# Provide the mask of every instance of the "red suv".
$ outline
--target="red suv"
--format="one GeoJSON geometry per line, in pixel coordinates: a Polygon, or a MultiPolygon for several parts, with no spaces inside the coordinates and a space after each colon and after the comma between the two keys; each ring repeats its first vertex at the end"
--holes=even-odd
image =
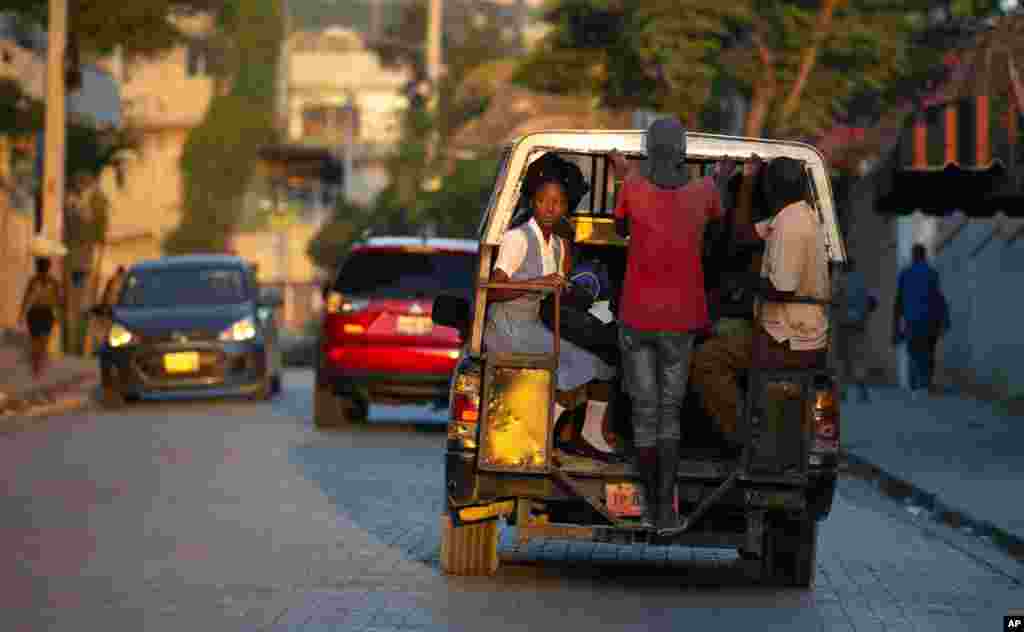
{"type": "Polygon", "coordinates": [[[395,403],[445,402],[448,395],[450,376],[459,357],[463,341],[459,330],[433,324],[431,315],[434,298],[442,294],[458,294],[471,302],[478,245],[472,240],[377,237],[355,246],[332,284],[324,289],[325,304],[316,370],[314,421],[317,426],[339,426],[366,416],[370,402],[395,403]]]}

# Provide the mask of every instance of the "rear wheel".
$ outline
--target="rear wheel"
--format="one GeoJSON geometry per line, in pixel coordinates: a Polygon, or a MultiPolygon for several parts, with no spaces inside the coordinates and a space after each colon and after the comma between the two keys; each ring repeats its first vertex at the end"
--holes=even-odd
{"type": "Polygon", "coordinates": [[[252,398],[259,401],[268,401],[272,399],[277,392],[274,390],[273,377],[268,374],[262,378],[259,389],[252,395],[252,398]]]}
{"type": "Polygon", "coordinates": [[[487,522],[459,527],[453,526],[450,516],[445,515],[441,517],[442,524],[441,563],[443,572],[450,575],[467,576],[494,575],[500,565],[497,551],[499,534],[498,521],[492,520],[487,522]]]}
{"type": "Polygon", "coordinates": [[[781,518],[773,520],[766,528],[762,565],[764,579],[768,582],[777,585],[804,588],[813,588],[816,573],[817,533],[818,522],[812,517],[808,516],[798,519],[781,518]]]}
{"type": "Polygon", "coordinates": [[[335,394],[327,385],[317,384],[314,393],[314,425],[321,428],[340,427],[365,420],[368,411],[365,404],[353,398],[335,394]]]}
{"type": "Polygon", "coordinates": [[[126,398],[119,388],[113,376],[110,371],[103,371],[101,382],[100,402],[103,407],[109,409],[115,409],[123,407],[126,402],[126,398]]]}

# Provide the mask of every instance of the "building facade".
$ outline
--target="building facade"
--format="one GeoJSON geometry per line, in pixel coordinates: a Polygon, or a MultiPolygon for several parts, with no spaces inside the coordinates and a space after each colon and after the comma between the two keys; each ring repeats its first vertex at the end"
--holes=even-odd
{"type": "MultiPolygon", "coordinates": [[[[43,134],[39,132],[5,136],[0,132],[0,251],[0,263],[5,271],[0,277],[0,290],[4,299],[0,304],[0,328],[13,327],[16,323],[21,295],[32,273],[32,260],[29,244],[36,231],[39,213],[36,196],[42,177],[41,151],[43,134]]],[[[11,82],[23,96],[40,104],[44,102],[46,66],[45,55],[46,36],[41,31],[21,29],[10,16],[0,16],[0,81],[11,82]]],[[[81,68],[81,84],[77,90],[66,96],[67,122],[92,127],[115,127],[121,124],[121,98],[119,84],[103,65],[85,63],[81,68]]]]}
{"type": "Polygon", "coordinates": [[[346,165],[346,197],[353,202],[367,206],[388,183],[383,159],[400,139],[402,113],[407,106],[407,99],[401,92],[412,77],[408,70],[383,67],[377,54],[367,48],[362,36],[354,31],[338,26],[321,31],[299,31],[289,37],[288,134],[289,142],[331,149],[346,165]]]}

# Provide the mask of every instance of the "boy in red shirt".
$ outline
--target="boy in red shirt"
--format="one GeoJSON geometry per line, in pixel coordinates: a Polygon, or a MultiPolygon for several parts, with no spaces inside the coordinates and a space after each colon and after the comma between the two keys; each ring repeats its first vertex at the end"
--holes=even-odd
{"type": "MultiPolygon", "coordinates": [[[[649,520],[653,520],[659,529],[671,529],[678,523],[674,502],[681,433],[681,409],[686,392],[695,333],[709,326],[701,257],[704,231],[708,221],[720,218],[724,213],[716,179],[708,177],[690,183],[685,166],[685,130],[676,118],[665,118],[653,122],[646,135],[648,158],[638,169],[626,174],[615,211],[616,225],[621,235],[630,237],[626,272],[619,313],[624,385],[633,402],[632,416],[637,466],[645,486],[649,520]]],[[[629,170],[623,157],[616,153],[610,157],[619,174],[629,170]]],[[[736,165],[730,161],[723,165],[718,176],[724,183],[736,165]]]]}

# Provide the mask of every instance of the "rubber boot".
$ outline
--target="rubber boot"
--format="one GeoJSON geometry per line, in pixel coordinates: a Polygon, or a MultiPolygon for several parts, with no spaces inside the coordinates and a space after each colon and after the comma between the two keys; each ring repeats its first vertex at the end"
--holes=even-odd
{"type": "Polygon", "coordinates": [[[657,458],[659,467],[658,478],[658,509],[656,525],[659,530],[676,528],[680,525],[674,504],[675,498],[678,468],[680,456],[680,442],[675,439],[659,439],[657,445],[657,458]]]}
{"type": "Polygon", "coordinates": [[[655,525],[658,514],[658,452],[656,447],[638,447],[635,452],[634,463],[644,489],[645,508],[642,521],[651,525],[655,525]]]}

